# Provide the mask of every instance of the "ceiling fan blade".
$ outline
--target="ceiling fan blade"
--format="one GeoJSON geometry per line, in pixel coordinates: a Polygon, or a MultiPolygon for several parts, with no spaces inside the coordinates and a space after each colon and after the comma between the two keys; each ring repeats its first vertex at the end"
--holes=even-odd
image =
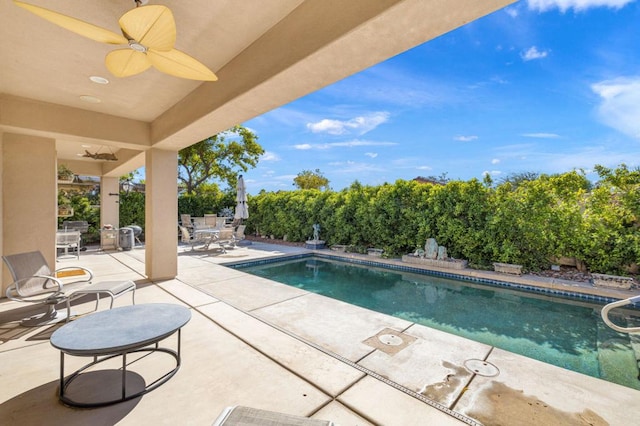
{"type": "Polygon", "coordinates": [[[218,80],[216,75],[204,65],[192,57],[178,50],[174,49],[168,52],[151,50],[147,50],[147,56],[152,65],[160,71],[177,77],[195,80],[214,81],[218,80]]]}
{"type": "Polygon", "coordinates": [[[176,27],[172,12],[167,7],[159,5],[149,5],[135,8],[127,12],[120,18],[119,23],[124,33],[136,41],[149,49],[153,49],[161,51],[170,51],[174,46],[176,38],[176,27]]]}
{"type": "Polygon", "coordinates": [[[148,69],[152,65],[145,53],[140,52],[130,49],[119,49],[108,53],[105,59],[105,64],[108,70],[116,77],[126,77],[138,74],[148,69]]]}
{"type": "Polygon", "coordinates": [[[127,44],[127,39],[121,35],[95,25],[40,7],[14,0],[15,4],[48,21],[75,33],[96,41],[111,44],[127,44]]]}

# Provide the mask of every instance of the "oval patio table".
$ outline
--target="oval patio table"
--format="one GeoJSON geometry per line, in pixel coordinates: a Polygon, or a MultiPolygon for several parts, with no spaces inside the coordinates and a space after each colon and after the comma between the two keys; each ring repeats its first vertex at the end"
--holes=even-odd
{"type": "Polygon", "coordinates": [[[181,329],[191,318],[190,310],[179,305],[158,303],[121,307],[92,314],[69,323],[54,332],[49,342],[61,352],[60,361],[60,380],[59,399],[69,405],[79,407],[99,407],[130,400],[149,392],[166,382],[178,371],[181,361],[180,351],[181,329]],[[80,376],[83,371],[99,363],[122,355],[122,392],[120,398],[94,402],[80,402],[66,397],[65,392],[73,380],[80,376]],[[172,355],[176,361],[176,367],[143,389],[142,391],[127,395],[126,390],[126,355],[134,352],[162,352],[172,355]],[[93,357],[94,361],[77,370],[65,379],[64,372],[64,354],[81,357],[93,357]],[[159,347],[159,342],[167,338],[178,331],[177,350],[159,347]]]}

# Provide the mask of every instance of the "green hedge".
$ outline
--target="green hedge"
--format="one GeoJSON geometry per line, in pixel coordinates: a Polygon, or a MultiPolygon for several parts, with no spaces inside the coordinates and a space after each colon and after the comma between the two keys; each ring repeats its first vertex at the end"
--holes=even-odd
{"type": "Polygon", "coordinates": [[[217,192],[196,195],[195,194],[178,196],[178,219],[180,214],[189,214],[194,217],[202,217],[206,214],[217,214],[224,208],[228,207],[235,208],[235,192],[226,191],[228,192],[215,191],[217,192]]]}
{"type": "MultiPolygon", "coordinates": [[[[575,257],[583,261],[592,272],[624,274],[626,265],[640,264],[640,170],[628,170],[624,164],[613,170],[595,166],[602,180],[593,188],[582,172],[577,171],[551,176],[543,175],[536,179],[513,184],[509,182],[490,188],[476,180],[449,182],[445,185],[426,184],[400,180],[393,184],[367,186],[356,183],[341,191],[298,190],[292,191],[265,192],[249,197],[250,218],[246,221],[248,233],[257,233],[302,242],[312,237],[315,222],[321,225],[320,236],[330,245],[343,243],[363,253],[368,247],[383,248],[387,256],[399,256],[424,247],[426,239],[432,237],[447,248],[451,257],[467,259],[474,267],[489,268],[492,262],[517,263],[529,270],[547,268],[552,258],[560,256],[575,257]]],[[[199,216],[209,213],[216,214],[224,208],[235,206],[235,192],[218,192],[179,196],[176,224],[181,213],[199,216]]],[[[92,208],[88,198],[80,194],[60,193],[59,204],[72,204],[75,215],[67,220],[87,220],[90,224],[89,241],[99,239],[99,209],[92,208]]],[[[136,224],[144,228],[144,193],[120,193],[120,226],[136,224]]]]}
{"type": "Polygon", "coordinates": [[[534,180],[520,182],[517,186],[510,182],[490,188],[476,180],[448,182],[445,186],[398,180],[395,184],[364,186],[357,183],[340,192],[311,190],[265,192],[249,198],[250,214],[247,231],[301,242],[311,238],[314,222],[321,225],[320,235],[329,245],[338,244],[349,245],[362,252],[368,247],[382,248],[388,256],[399,256],[423,247],[427,238],[432,237],[447,248],[451,257],[468,259],[473,266],[489,268],[494,261],[521,264],[530,271],[548,267],[552,258],[560,256],[575,257],[584,261],[592,272],[624,274],[625,266],[640,262],[640,171],[628,171],[623,164],[612,175],[626,175],[627,180],[604,179],[593,189],[584,174],[576,171],[553,176],[543,175],[534,180]]]}

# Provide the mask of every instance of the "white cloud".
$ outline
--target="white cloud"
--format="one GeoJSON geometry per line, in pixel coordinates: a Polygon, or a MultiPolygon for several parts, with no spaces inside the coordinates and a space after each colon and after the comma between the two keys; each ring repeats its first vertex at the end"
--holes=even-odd
{"type": "Polygon", "coordinates": [[[432,167],[428,166],[419,166],[415,168],[418,170],[428,170],[426,171],[432,170],[432,167]]]}
{"type": "Polygon", "coordinates": [[[275,161],[280,161],[281,159],[278,155],[274,153],[269,151],[265,151],[263,155],[260,157],[260,161],[264,162],[275,161]]]}
{"type": "Polygon", "coordinates": [[[399,144],[392,142],[380,142],[361,140],[355,140],[350,141],[318,144],[307,144],[309,143],[293,145],[296,150],[309,150],[313,149],[320,150],[324,150],[338,147],[345,147],[349,148],[367,146],[394,146],[399,144]]]}
{"type": "Polygon", "coordinates": [[[266,170],[261,173],[259,179],[245,177],[245,183],[249,191],[258,191],[266,187],[271,187],[286,188],[293,185],[293,179],[298,175],[288,174],[277,174],[280,173],[273,170],[266,170]]]}
{"type": "Polygon", "coordinates": [[[499,164],[500,163],[500,159],[495,158],[491,160],[491,163],[495,165],[495,164],[499,164]]]}
{"type": "Polygon", "coordinates": [[[482,172],[482,176],[490,175],[493,176],[497,176],[502,174],[502,171],[494,170],[490,171],[484,171],[482,172]]]}
{"type": "Polygon", "coordinates": [[[550,139],[559,138],[560,136],[556,134],[552,133],[543,133],[539,132],[541,133],[526,133],[521,135],[521,136],[526,137],[533,138],[550,139]]]}
{"type": "Polygon", "coordinates": [[[377,153],[369,152],[365,153],[364,155],[369,157],[371,158],[375,158],[379,155],[377,153]]]}
{"type": "Polygon", "coordinates": [[[320,121],[313,123],[307,123],[306,127],[315,133],[325,132],[330,134],[339,135],[343,134],[347,132],[346,128],[348,122],[336,120],[324,119],[320,121]]]}
{"type": "Polygon", "coordinates": [[[592,90],[601,97],[601,102],[597,111],[600,120],[607,125],[623,133],[635,138],[640,139],[640,102],[640,76],[636,76],[603,81],[592,85],[592,90]]]}
{"type": "Polygon", "coordinates": [[[511,7],[504,9],[507,14],[513,18],[516,18],[519,14],[518,9],[515,7],[511,7]]]}
{"type": "Polygon", "coordinates": [[[296,144],[298,145],[294,145],[294,148],[298,150],[309,150],[313,148],[314,147],[310,144],[296,144]]]}
{"type": "Polygon", "coordinates": [[[402,106],[412,109],[427,105],[440,105],[453,103],[468,102],[468,96],[460,91],[456,84],[451,84],[436,76],[431,76],[426,73],[411,71],[403,66],[387,61],[334,84],[324,89],[323,92],[333,98],[335,103],[364,104],[402,106]]]}
{"type": "Polygon", "coordinates": [[[472,135],[468,135],[470,136],[457,136],[453,138],[453,139],[457,141],[468,142],[473,141],[478,139],[478,136],[472,135]]]}
{"type": "Polygon", "coordinates": [[[520,53],[521,58],[525,61],[529,61],[532,60],[545,58],[548,54],[548,50],[539,51],[537,47],[533,46],[520,53]]]}
{"type": "Polygon", "coordinates": [[[543,12],[556,8],[563,12],[563,13],[572,8],[577,12],[586,10],[590,8],[599,7],[606,7],[618,9],[635,0],[528,0],[529,9],[536,10],[543,12]]]}
{"type": "Polygon", "coordinates": [[[341,120],[323,119],[317,122],[311,123],[307,123],[307,128],[314,133],[326,133],[334,135],[339,135],[348,134],[353,132],[362,135],[374,129],[380,125],[388,121],[390,113],[386,112],[375,112],[365,116],[359,116],[346,121],[341,120]]]}

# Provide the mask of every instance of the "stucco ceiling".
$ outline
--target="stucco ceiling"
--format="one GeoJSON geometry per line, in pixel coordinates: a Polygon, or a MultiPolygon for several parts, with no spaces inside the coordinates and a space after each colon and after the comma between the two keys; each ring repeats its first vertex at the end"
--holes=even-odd
{"type": "MultiPolygon", "coordinates": [[[[141,74],[126,78],[112,77],[104,66],[105,54],[120,47],[96,42],[57,26],[15,5],[10,0],[3,0],[0,6],[0,27],[3,31],[0,46],[4,60],[0,64],[0,92],[143,121],[151,121],[199,86],[201,82],[177,78],[163,74],[153,68],[141,74]],[[83,95],[93,95],[103,100],[100,104],[86,103],[79,98],[83,95]],[[89,76],[103,76],[111,81],[106,86],[89,81],[89,76]]],[[[162,2],[172,10],[177,26],[176,48],[196,58],[216,72],[300,4],[302,0],[191,0],[162,2]]],[[[119,33],[118,18],[136,5],[132,0],[102,0],[98,1],[58,0],[26,0],[29,3],[56,11],[119,33]]]]}
{"type": "MultiPolygon", "coordinates": [[[[132,168],[139,166],[142,156],[136,155],[151,147],[176,150],[309,93],[504,6],[514,0],[330,0],[214,0],[150,1],[150,4],[164,4],[174,13],[177,29],[176,48],[194,57],[214,71],[220,79],[216,82],[201,82],[171,77],[152,68],[136,76],[121,78],[111,77],[104,64],[105,55],[118,47],[96,42],[54,25],[6,0],[0,1],[0,126],[0,130],[26,133],[55,138],[59,159],[77,159],[84,145],[120,152],[132,168]],[[91,76],[107,77],[109,84],[96,84],[90,80],[91,76]],[[83,94],[99,98],[100,103],[87,103],[80,99],[83,94]]],[[[30,3],[118,32],[118,17],[136,6],[133,0],[26,0],[30,3]]]]}

